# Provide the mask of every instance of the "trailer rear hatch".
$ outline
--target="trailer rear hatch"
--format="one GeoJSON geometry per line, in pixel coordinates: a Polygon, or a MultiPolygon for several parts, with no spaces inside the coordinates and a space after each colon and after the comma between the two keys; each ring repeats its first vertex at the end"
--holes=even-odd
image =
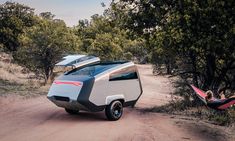
{"type": "Polygon", "coordinates": [[[64,99],[65,102],[68,97],[69,99],[69,101],[75,100],[76,101],[82,88],[85,81],[93,78],[89,77],[90,76],[77,76],[75,77],[71,75],[62,75],[55,80],[50,88],[50,89],[47,96],[49,97],[53,97],[54,96],[56,100],[64,99]]]}
{"type": "Polygon", "coordinates": [[[69,55],[64,57],[63,57],[62,61],[59,62],[55,65],[58,66],[66,66],[64,67],[70,66],[75,67],[75,68],[87,65],[96,63],[100,61],[100,58],[94,56],[84,55],[69,55]]]}
{"type": "Polygon", "coordinates": [[[82,87],[83,83],[78,81],[73,81],[59,80],[55,80],[52,85],[49,91],[48,96],[51,97],[51,96],[55,96],[54,98],[57,100],[62,101],[66,101],[68,102],[72,100],[76,100],[82,87]]]}

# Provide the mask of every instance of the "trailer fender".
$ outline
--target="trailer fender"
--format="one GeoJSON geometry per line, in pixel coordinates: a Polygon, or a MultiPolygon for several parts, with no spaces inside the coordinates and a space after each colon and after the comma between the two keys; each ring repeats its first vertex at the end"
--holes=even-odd
{"type": "Polygon", "coordinates": [[[124,95],[120,94],[122,95],[117,95],[107,96],[106,99],[105,104],[108,105],[113,101],[115,100],[119,100],[120,99],[125,100],[124,95]]]}

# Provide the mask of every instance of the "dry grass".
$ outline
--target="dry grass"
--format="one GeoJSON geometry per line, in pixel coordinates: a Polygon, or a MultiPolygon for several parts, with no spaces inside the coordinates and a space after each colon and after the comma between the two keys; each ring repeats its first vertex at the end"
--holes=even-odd
{"type": "Polygon", "coordinates": [[[143,109],[144,112],[153,112],[166,113],[175,115],[179,115],[201,119],[210,123],[223,126],[227,126],[235,128],[235,105],[224,111],[217,111],[206,107],[202,101],[196,97],[196,95],[189,89],[188,84],[181,80],[176,77],[171,77],[170,79],[176,89],[175,90],[173,94],[176,97],[172,97],[171,101],[167,104],[160,106],[156,106],[151,108],[143,109]]]}
{"type": "Polygon", "coordinates": [[[48,86],[44,86],[44,87],[41,86],[42,82],[42,80],[37,80],[34,74],[34,73],[26,71],[26,69],[16,64],[12,63],[12,57],[9,55],[5,53],[0,53],[0,95],[13,94],[21,95],[25,96],[26,95],[45,94],[48,89],[48,86]]]}
{"type": "Polygon", "coordinates": [[[180,115],[184,116],[197,118],[202,119],[209,122],[213,124],[224,126],[228,126],[230,127],[235,126],[235,106],[232,107],[224,111],[219,111],[211,109],[205,106],[193,106],[186,101],[182,100],[175,100],[177,101],[172,100],[172,101],[165,105],[160,106],[156,106],[151,108],[144,109],[145,112],[153,112],[166,113],[176,115],[180,115]]]}
{"type": "Polygon", "coordinates": [[[34,74],[30,72],[26,73],[24,73],[24,68],[16,64],[12,63],[12,58],[8,55],[4,53],[0,53],[0,79],[3,80],[8,81],[12,83],[27,85],[30,85],[35,87],[39,85],[40,83],[40,81],[36,79],[34,79],[34,74]]]}

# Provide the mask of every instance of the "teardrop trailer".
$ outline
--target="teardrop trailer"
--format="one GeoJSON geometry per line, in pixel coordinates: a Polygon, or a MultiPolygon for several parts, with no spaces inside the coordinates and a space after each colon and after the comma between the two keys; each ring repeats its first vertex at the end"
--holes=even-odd
{"type": "Polygon", "coordinates": [[[79,112],[79,110],[94,112],[97,112],[105,110],[106,117],[110,120],[118,120],[122,115],[123,111],[123,107],[134,106],[140,97],[143,91],[139,75],[137,68],[133,62],[127,61],[101,62],[98,57],[90,56],[82,56],[77,55],[73,56],[69,56],[65,57],[63,61],[59,62],[57,65],[67,66],[71,65],[76,67],[70,71],[66,72],[57,78],[53,83],[49,91],[47,96],[49,100],[50,100],[58,106],[64,108],[67,113],[71,114],[75,114],[79,112]]]}

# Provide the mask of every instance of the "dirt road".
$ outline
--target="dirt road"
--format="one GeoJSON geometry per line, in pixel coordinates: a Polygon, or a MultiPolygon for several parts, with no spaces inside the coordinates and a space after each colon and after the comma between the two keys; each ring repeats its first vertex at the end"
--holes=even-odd
{"type": "MultiPolygon", "coordinates": [[[[82,112],[78,115],[69,115],[61,108],[57,107],[43,96],[35,98],[25,99],[11,96],[6,98],[2,97],[0,99],[0,141],[88,141],[92,141],[96,140],[101,141],[171,141],[194,140],[196,141],[213,140],[213,141],[220,140],[228,140],[219,134],[213,135],[208,135],[208,128],[206,123],[201,123],[197,121],[193,121],[177,118],[174,116],[157,113],[144,113],[141,109],[163,104],[169,100],[172,89],[171,84],[167,78],[161,76],[153,77],[151,73],[151,66],[147,65],[139,66],[139,67],[144,88],[144,92],[134,109],[130,108],[125,108],[123,116],[119,121],[111,122],[113,121],[107,121],[103,112],[95,113],[82,112]]],[[[225,129],[218,129],[217,133],[225,129]]]]}

